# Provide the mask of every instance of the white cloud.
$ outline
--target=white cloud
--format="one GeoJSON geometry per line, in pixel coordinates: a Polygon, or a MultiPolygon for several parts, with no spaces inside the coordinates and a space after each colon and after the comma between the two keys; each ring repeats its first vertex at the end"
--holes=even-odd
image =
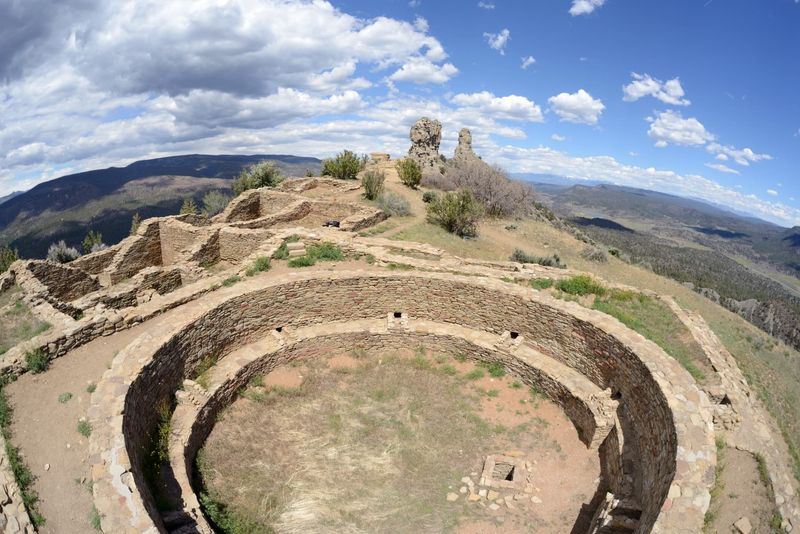
{"type": "Polygon", "coordinates": [[[414,8],[415,8],[421,5],[421,0],[410,0],[408,3],[409,7],[414,8]]]}
{"type": "Polygon", "coordinates": [[[723,164],[706,163],[705,166],[712,169],[716,170],[720,172],[739,175],[742,174],[737,170],[733,169],[723,164]]]}
{"type": "Polygon", "coordinates": [[[605,0],[572,0],[572,5],[569,11],[569,13],[573,16],[588,14],[592,13],[594,10],[602,6],[605,2],[605,0]]]}
{"type": "Polygon", "coordinates": [[[515,95],[500,97],[486,91],[468,94],[457,94],[450,100],[454,103],[465,108],[475,109],[487,114],[493,118],[501,120],[522,120],[530,122],[543,122],[543,115],[540,107],[526,97],[515,95]]]}
{"type": "Polygon", "coordinates": [[[605,108],[600,99],[594,99],[589,93],[582,89],[573,94],[563,92],[548,99],[551,108],[563,121],[593,125],[597,123],[602,112],[605,108]]]}
{"type": "Polygon", "coordinates": [[[488,10],[492,10],[496,7],[494,3],[489,3],[481,1],[477,4],[479,8],[480,8],[488,10]]]}
{"type": "Polygon", "coordinates": [[[441,84],[446,82],[458,73],[458,69],[450,63],[438,65],[424,58],[417,57],[411,59],[389,77],[390,81],[401,82],[410,82],[420,84],[432,83],[435,84],[441,84]]]}
{"type": "Polygon", "coordinates": [[[690,105],[690,100],[683,98],[685,94],[678,77],[674,78],[666,82],[653,78],[648,74],[641,75],[636,73],[632,73],[633,80],[630,84],[623,86],[623,91],[624,95],[623,100],[628,101],[635,101],[646,96],[651,96],[667,104],[683,106],[690,105]]]}
{"type": "Polygon", "coordinates": [[[558,142],[562,142],[566,140],[566,137],[560,135],[556,133],[555,133],[551,135],[551,139],[558,142]]]}
{"type": "Polygon", "coordinates": [[[529,55],[529,56],[521,58],[521,68],[524,70],[535,63],[536,61],[534,57],[529,55]]]}
{"type": "Polygon", "coordinates": [[[655,114],[655,118],[649,116],[650,126],[647,134],[656,141],[655,146],[660,147],[665,147],[669,144],[684,145],[702,145],[715,139],[696,118],[684,119],[680,113],[670,110],[655,114]]]}
{"type": "Polygon", "coordinates": [[[500,52],[501,55],[505,55],[505,48],[510,37],[510,31],[507,29],[502,29],[498,34],[494,34],[486,32],[483,35],[490,47],[491,48],[500,52]]]}
{"type": "Polygon", "coordinates": [[[778,192],[775,190],[771,189],[767,189],[767,194],[769,194],[771,196],[778,196],[778,192]]]}
{"type": "Polygon", "coordinates": [[[730,146],[724,146],[717,143],[711,143],[706,146],[706,150],[712,154],[716,154],[716,158],[725,162],[730,158],[738,164],[744,166],[749,166],[750,162],[757,162],[765,160],[771,160],[772,156],[768,154],[759,154],[748,148],[740,149],[730,146]]]}
{"type": "Polygon", "coordinates": [[[699,198],[758,216],[767,220],[786,225],[800,225],[800,210],[776,201],[768,201],[751,194],[746,194],[696,174],[680,174],[670,170],[624,164],[609,156],[578,157],[547,147],[530,148],[507,145],[498,147],[488,154],[484,154],[484,159],[503,166],[513,172],[551,174],[582,180],[599,180],[621,185],[654,190],[689,197],[699,198]]]}

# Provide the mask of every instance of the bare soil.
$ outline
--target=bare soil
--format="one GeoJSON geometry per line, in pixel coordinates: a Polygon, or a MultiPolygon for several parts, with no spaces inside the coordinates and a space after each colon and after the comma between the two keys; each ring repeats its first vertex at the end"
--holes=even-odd
{"type": "Polygon", "coordinates": [[[745,516],[749,520],[753,528],[753,534],[768,534],[780,532],[780,520],[772,528],[769,523],[775,512],[775,506],[770,497],[769,489],[760,475],[758,461],[751,453],[726,446],[721,453],[722,465],[712,501],[711,512],[713,519],[706,531],[718,534],[737,532],[733,524],[745,516]]]}
{"type": "Polygon", "coordinates": [[[217,423],[197,461],[208,495],[241,524],[266,532],[507,532],[569,532],[581,512],[581,506],[593,497],[599,474],[598,457],[581,443],[573,426],[557,406],[543,399],[512,376],[491,377],[486,369],[443,355],[426,355],[418,350],[416,354],[372,355],[361,352],[333,355],[326,361],[304,362],[303,366],[279,368],[251,385],[217,423]],[[467,486],[461,479],[469,476],[477,489],[485,457],[489,454],[517,454],[532,465],[530,494],[519,490],[499,490],[501,500],[467,502],[467,486]],[[448,494],[458,495],[448,502],[448,494]]]}

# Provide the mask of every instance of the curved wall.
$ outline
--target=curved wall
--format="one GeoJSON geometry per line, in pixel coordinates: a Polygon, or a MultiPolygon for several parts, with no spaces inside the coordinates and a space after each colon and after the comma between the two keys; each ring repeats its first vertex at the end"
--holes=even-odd
{"type": "Polygon", "coordinates": [[[707,502],[709,469],[713,478],[713,434],[705,399],[686,372],[657,347],[603,314],[521,287],[481,278],[417,272],[406,273],[324,272],[249,281],[216,293],[187,313],[181,325],[167,325],[152,339],[139,343],[139,349],[154,347],[152,353],[132,347],[115,359],[115,366],[136,371],[135,358],[140,369],[124,393],[121,426],[134,480],[151,515],[156,516],[139,468],[145,438],[156,423],[154,407],[159,400],[170,397],[203,357],[212,354],[221,356],[278,328],[293,328],[336,321],[384,318],[398,311],[412,318],[462,325],[498,334],[508,331],[520,333],[528,345],[576,370],[603,389],[610,387],[620,401],[620,419],[630,422],[622,428],[626,444],[634,444],[638,455],[642,514],[638,531],[690,532],[699,529],[707,503],[697,504],[697,497],[707,502]],[[682,484],[696,486],[683,497],[671,488],[682,484]]]}

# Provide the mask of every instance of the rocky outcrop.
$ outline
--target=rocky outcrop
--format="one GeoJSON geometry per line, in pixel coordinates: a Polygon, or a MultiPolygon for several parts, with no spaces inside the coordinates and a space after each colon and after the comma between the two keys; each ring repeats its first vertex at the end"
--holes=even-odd
{"type": "Polygon", "coordinates": [[[462,128],[459,133],[458,144],[455,150],[454,159],[459,160],[480,159],[474,152],[472,148],[472,136],[470,130],[466,128],[462,128]]]}
{"type": "Polygon", "coordinates": [[[439,121],[423,117],[416,122],[412,127],[410,131],[411,146],[408,153],[409,158],[415,161],[423,172],[431,170],[437,170],[442,161],[439,151],[441,136],[442,125],[439,121]]]}

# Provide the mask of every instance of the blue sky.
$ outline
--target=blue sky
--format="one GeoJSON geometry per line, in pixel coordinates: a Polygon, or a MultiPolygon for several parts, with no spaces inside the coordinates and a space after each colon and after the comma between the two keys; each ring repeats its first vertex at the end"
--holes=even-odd
{"type": "Polygon", "coordinates": [[[444,122],[443,152],[452,151],[459,128],[472,128],[477,152],[512,172],[552,173],[580,179],[597,179],[702,198],[785,225],[800,224],[800,5],[797,0],[682,0],[414,1],[402,0],[376,1],[196,0],[188,10],[183,3],[144,0],[119,7],[108,0],[40,1],[7,4],[0,2],[0,195],[62,174],[162,155],[195,152],[230,153],[288,153],[323,157],[345,148],[401,154],[406,150],[408,127],[422,114],[444,122]],[[159,27],[157,34],[141,35],[140,27],[159,27]]]}

